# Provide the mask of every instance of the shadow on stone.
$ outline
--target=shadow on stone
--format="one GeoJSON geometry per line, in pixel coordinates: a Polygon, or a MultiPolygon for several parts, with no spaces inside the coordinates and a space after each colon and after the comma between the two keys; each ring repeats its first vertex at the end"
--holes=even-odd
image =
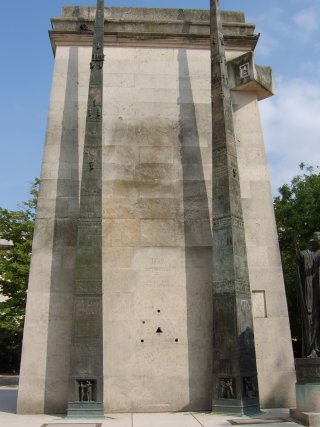
{"type": "Polygon", "coordinates": [[[179,95],[178,104],[180,108],[180,131],[179,135],[183,180],[183,201],[186,275],[187,305],[187,319],[189,382],[189,405],[183,410],[207,410],[211,408],[211,397],[212,381],[211,377],[212,351],[212,295],[211,291],[212,273],[212,236],[208,203],[208,197],[203,168],[197,120],[197,113],[193,98],[187,52],[186,49],[179,49],[178,55],[179,77],[179,95]]]}
{"type": "Polygon", "coordinates": [[[47,347],[47,358],[45,398],[45,413],[60,413],[66,410],[68,398],[69,360],[71,333],[71,325],[73,301],[73,281],[77,233],[77,221],[79,213],[79,176],[78,131],[78,47],[70,47],[65,100],[63,114],[61,142],[60,149],[55,218],[52,258],[50,299],[47,347]]]}

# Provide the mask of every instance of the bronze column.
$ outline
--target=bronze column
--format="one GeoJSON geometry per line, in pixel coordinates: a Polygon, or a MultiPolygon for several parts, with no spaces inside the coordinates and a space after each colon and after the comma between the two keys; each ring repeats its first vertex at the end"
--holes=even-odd
{"type": "Polygon", "coordinates": [[[68,411],[68,417],[78,418],[99,417],[103,416],[103,346],[102,323],[102,152],[103,68],[104,56],[103,52],[104,42],[104,0],[97,0],[97,6],[93,40],[92,59],[90,65],[90,77],[84,146],[80,200],[80,211],[78,223],[78,228],[74,291],[73,325],[71,349],[70,380],[68,411]]]}
{"type": "Polygon", "coordinates": [[[212,169],[213,261],[213,397],[212,412],[243,414],[259,412],[259,402],[250,290],[239,179],[236,142],[234,128],[232,106],[224,44],[224,39],[218,0],[210,0],[211,85],[212,107],[212,169]]]}

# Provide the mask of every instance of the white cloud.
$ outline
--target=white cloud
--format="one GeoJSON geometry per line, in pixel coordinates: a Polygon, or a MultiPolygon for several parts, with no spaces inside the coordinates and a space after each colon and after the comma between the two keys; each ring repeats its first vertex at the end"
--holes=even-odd
{"type": "Polygon", "coordinates": [[[315,82],[299,79],[286,80],[280,79],[277,83],[276,96],[260,104],[267,154],[270,161],[269,165],[271,181],[274,193],[282,185],[291,181],[292,177],[299,173],[298,165],[302,162],[313,165],[320,165],[320,84],[315,82]]]}
{"type": "Polygon", "coordinates": [[[308,9],[304,9],[300,11],[293,17],[293,21],[303,30],[308,32],[317,30],[318,26],[318,15],[317,11],[312,8],[308,9]]]}
{"type": "Polygon", "coordinates": [[[314,32],[318,30],[318,28],[319,14],[317,10],[313,8],[308,8],[310,9],[304,9],[300,11],[293,17],[293,21],[298,27],[300,31],[298,34],[302,39],[307,38],[314,32]]]}

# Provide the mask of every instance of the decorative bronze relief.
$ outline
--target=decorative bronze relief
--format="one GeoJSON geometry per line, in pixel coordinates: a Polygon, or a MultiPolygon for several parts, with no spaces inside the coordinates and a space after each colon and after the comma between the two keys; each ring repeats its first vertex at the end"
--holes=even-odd
{"type": "Polygon", "coordinates": [[[219,381],[219,391],[218,395],[219,399],[235,399],[235,382],[233,378],[220,378],[219,381]]]}
{"type": "Polygon", "coordinates": [[[96,381],[94,380],[77,380],[78,387],[79,393],[79,401],[82,402],[92,402],[96,401],[95,395],[96,393],[96,381]]]}

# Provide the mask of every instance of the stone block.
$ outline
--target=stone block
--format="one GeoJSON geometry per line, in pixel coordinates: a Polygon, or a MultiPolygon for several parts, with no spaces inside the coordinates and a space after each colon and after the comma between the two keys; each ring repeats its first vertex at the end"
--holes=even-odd
{"type": "Polygon", "coordinates": [[[297,409],[290,409],[290,416],[293,420],[297,421],[300,424],[312,427],[318,427],[320,424],[320,414],[316,413],[304,412],[300,411],[297,409]]]}
{"type": "Polygon", "coordinates": [[[108,300],[110,303],[110,308],[107,313],[107,318],[113,321],[124,320],[128,321],[129,318],[132,318],[133,314],[134,296],[134,292],[108,292],[108,300]]]}
{"type": "MultiPolygon", "coordinates": [[[[115,73],[110,73],[108,69],[108,71],[106,75],[105,73],[104,80],[104,86],[107,88],[111,87],[116,88],[130,88],[135,86],[136,84],[135,79],[135,75],[133,74],[125,73],[127,74],[115,73]]],[[[108,89],[105,90],[106,96],[107,97],[108,95],[108,89]]]]}
{"type": "Polygon", "coordinates": [[[105,198],[103,201],[103,218],[108,219],[132,219],[136,217],[136,207],[137,203],[135,199],[122,197],[123,198],[105,198]]]}
{"type": "Polygon", "coordinates": [[[136,287],[141,288],[145,288],[145,291],[141,289],[141,292],[145,292],[149,287],[149,289],[158,288],[166,292],[172,288],[179,289],[184,287],[186,282],[186,273],[184,269],[165,269],[160,266],[155,266],[153,265],[148,268],[135,272],[137,275],[136,287]]]}
{"type": "Polygon", "coordinates": [[[133,117],[137,117],[144,120],[153,119],[154,121],[154,117],[159,117],[168,119],[173,120],[175,117],[178,122],[179,118],[179,106],[175,103],[159,103],[152,101],[148,102],[142,102],[136,103],[133,109],[134,112],[133,117]]]}
{"type": "Polygon", "coordinates": [[[53,235],[55,224],[54,218],[44,218],[38,217],[35,226],[35,236],[33,240],[33,251],[43,249],[44,251],[52,248],[53,242],[53,235]]]}
{"type": "Polygon", "coordinates": [[[181,193],[182,183],[181,181],[160,180],[162,181],[158,181],[138,183],[139,193],[140,198],[173,198],[181,193]]]}
{"type": "Polygon", "coordinates": [[[140,147],[140,163],[172,163],[172,148],[170,147],[140,147]]]}
{"type": "Polygon", "coordinates": [[[172,76],[165,75],[145,74],[137,74],[139,75],[135,75],[135,87],[140,88],[166,89],[178,89],[178,86],[179,82],[176,78],[172,78],[172,76]]]}
{"type": "Polygon", "coordinates": [[[106,267],[113,268],[131,268],[134,256],[134,252],[133,248],[127,247],[106,247],[103,252],[103,262],[106,267]]]}
{"type": "MultiPolygon", "coordinates": [[[[103,163],[109,164],[107,163],[120,165],[124,164],[134,164],[138,162],[139,156],[139,150],[135,147],[122,145],[120,146],[113,145],[109,145],[104,147],[103,156],[103,163]]],[[[106,164],[106,170],[108,167],[106,164]]]]}
{"type": "Polygon", "coordinates": [[[212,236],[211,232],[210,221],[205,219],[187,219],[178,222],[176,229],[176,240],[177,244],[188,247],[193,246],[199,247],[203,246],[212,247],[212,236]]]}
{"type": "Polygon", "coordinates": [[[124,247],[139,246],[140,242],[140,221],[137,219],[121,219],[117,220],[113,220],[112,223],[111,236],[112,246],[117,247],[126,246],[124,247]]]}
{"type": "Polygon", "coordinates": [[[137,212],[140,218],[145,219],[175,219],[179,216],[180,206],[180,200],[173,198],[166,197],[168,198],[142,198],[137,201],[137,212]]]}
{"type": "Polygon", "coordinates": [[[103,191],[104,197],[109,198],[113,197],[116,198],[122,198],[137,199],[139,194],[139,190],[140,186],[137,182],[130,180],[113,180],[105,183],[103,191]]]}
{"type": "Polygon", "coordinates": [[[163,58],[154,59],[153,61],[150,61],[150,57],[149,60],[136,62],[136,74],[152,74],[156,73],[158,75],[173,76],[173,79],[177,74],[178,70],[178,66],[177,62],[169,59],[163,58]]]}
{"type": "Polygon", "coordinates": [[[296,360],[297,381],[296,386],[296,408],[290,410],[290,414],[293,419],[307,426],[318,426],[320,421],[320,362],[319,358],[301,358],[296,360]]]}
{"type": "Polygon", "coordinates": [[[181,90],[190,90],[190,85],[191,87],[192,92],[199,90],[203,90],[209,92],[210,90],[210,78],[199,75],[193,75],[191,80],[189,76],[179,76],[178,81],[180,91],[181,90]]]}
{"type": "Polygon", "coordinates": [[[104,181],[111,180],[129,180],[134,179],[135,171],[134,165],[130,164],[121,164],[109,163],[103,162],[103,170],[104,168],[105,172],[103,175],[103,179],[104,181]]]}
{"type": "Polygon", "coordinates": [[[141,220],[141,246],[174,246],[176,242],[175,238],[176,232],[176,225],[175,221],[170,220],[150,219],[141,220]]]}
{"type": "Polygon", "coordinates": [[[287,302],[286,295],[284,290],[279,290],[281,291],[266,292],[267,305],[268,309],[268,316],[271,317],[285,317],[286,315],[286,310],[287,302]]]}
{"type": "Polygon", "coordinates": [[[108,115],[104,124],[104,141],[105,145],[125,144],[126,146],[128,143],[127,138],[128,130],[128,126],[127,121],[121,116],[114,116],[108,115]]]}
{"type": "Polygon", "coordinates": [[[105,269],[105,275],[104,279],[107,284],[107,287],[111,290],[116,290],[126,292],[128,292],[137,287],[139,282],[138,281],[138,273],[131,269],[117,268],[119,269],[105,269]]]}
{"type": "Polygon", "coordinates": [[[267,257],[268,265],[272,267],[282,269],[281,259],[280,255],[279,246],[278,242],[276,241],[273,246],[268,246],[267,251],[267,257]]]}
{"type": "Polygon", "coordinates": [[[45,382],[45,376],[38,376],[34,374],[31,377],[30,375],[22,376],[20,373],[19,394],[17,404],[17,414],[43,414],[45,411],[44,404],[45,382]]]}
{"type": "Polygon", "coordinates": [[[178,174],[176,169],[173,165],[164,163],[157,163],[153,164],[139,164],[135,169],[135,179],[139,181],[143,181],[166,180],[175,180],[178,174]]]}
{"type": "Polygon", "coordinates": [[[294,406],[295,398],[294,391],[294,387],[288,386],[294,384],[295,380],[295,373],[291,371],[292,372],[284,371],[282,372],[277,370],[277,375],[270,376],[267,372],[259,371],[259,360],[258,363],[258,378],[259,390],[261,409],[278,407],[285,408],[292,406],[294,406]]]}
{"type": "Polygon", "coordinates": [[[283,277],[282,270],[276,267],[272,267],[266,268],[268,267],[257,269],[251,268],[249,267],[250,284],[251,290],[256,290],[267,289],[270,291],[278,289],[279,283],[283,283],[283,277]]]}
{"type": "Polygon", "coordinates": [[[185,267],[185,252],[182,248],[168,247],[141,247],[135,249],[134,256],[133,265],[135,270],[139,270],[147,268],[164,268],[169,270],[174,269],[179,269],[185,267]]]}
{"type": "Polygon", "coordinates": [[[251,245],[262,246],[271,246],[275,244],[276,232],[276,227],[274,221],[266,221],[262,218],[250,219],[246,218],[245,221],[246,239],[251,245]]]}
{"type": "Polygon", "coordinates": [[[266,263],[268,260],[267,254],[269,249],[265,246],[247,245],[247,255],[249,260],[250,258],[250,263],[255,266],[256,269],[265,267],[266,263]]]}
{"type": "Polygon", "coordinates": [[[109,219],[103,219],[102,222],[102,241],[103,247],[108,246],[112,246],[112,234],[113,224],[113,220],[109,219]]]}
{"type": "MultiPolygon", "coordinates": [[[[58,175],[59,168],[59,164],[57,162],[53,163],[49,162],[51,163],[43,163],[42,166],[41,171],[41,175],[42,179],[49,180],[56,179],[58,175]]],[[[71,178],[71,176],[69,172],[67,171],[65,171],[65,177],[66,179],[71,178]]]]}
{"type": "MultiPolygon", "coordinates": [[[[180,211],[183,216],[185,222],[190,222],[194,220],[200,220],[209,221],[209,211],[208,200],[203,194],[204,189],[203,188],[201,181],[199,182],[200,188],[200,197],[189,197],[185,196],[180,206],[180,211]]],[[[192,183],[190,187],[185,183],[183,184],[186,189],[186,194],[196,188],[192,183]]],[[[207,231],[211,234],[211,231],[207,231]]]]}
{"type": "Polygon", "coordinates": [[[56,205],[56,198],[48,199],[43,198],[38,200],[37,209],[37,217],[39,220],[42,219],[53,219],[55,215],[56,205]]]}
{"type": "MultiPolygon", "coordinates": [[[[106,103],[104,106],[103,114],[111,119],[113,117],[117,117],[117,118],[121,117],[130,118],[134,118],[136,114],[136,106],[133,102],[129,103],[125,103],[123,100],[123,103],[117,102],[116,104],[115,102],[111,103],[106,103]]],[[[107,133],[106,137],[110,136],[107,133]]]]}
{"type": "MultiPolygon", "coordinates": [[[[134,61],[136,49],[132,48],[125,49],[125,53],[123,47],[113,46],[105,46],[104,49],[105,54],[107,58],[105,59],[112,61],[112,62],[123,61],[125,56],[125,58],[130,62],[134,61]]],[[[107,66],[104,69],[104,75],[106,75],[110,73],[107,66]]],[[[88,49],[90,55],[90,48],[86,48],[88,49]]]]}

